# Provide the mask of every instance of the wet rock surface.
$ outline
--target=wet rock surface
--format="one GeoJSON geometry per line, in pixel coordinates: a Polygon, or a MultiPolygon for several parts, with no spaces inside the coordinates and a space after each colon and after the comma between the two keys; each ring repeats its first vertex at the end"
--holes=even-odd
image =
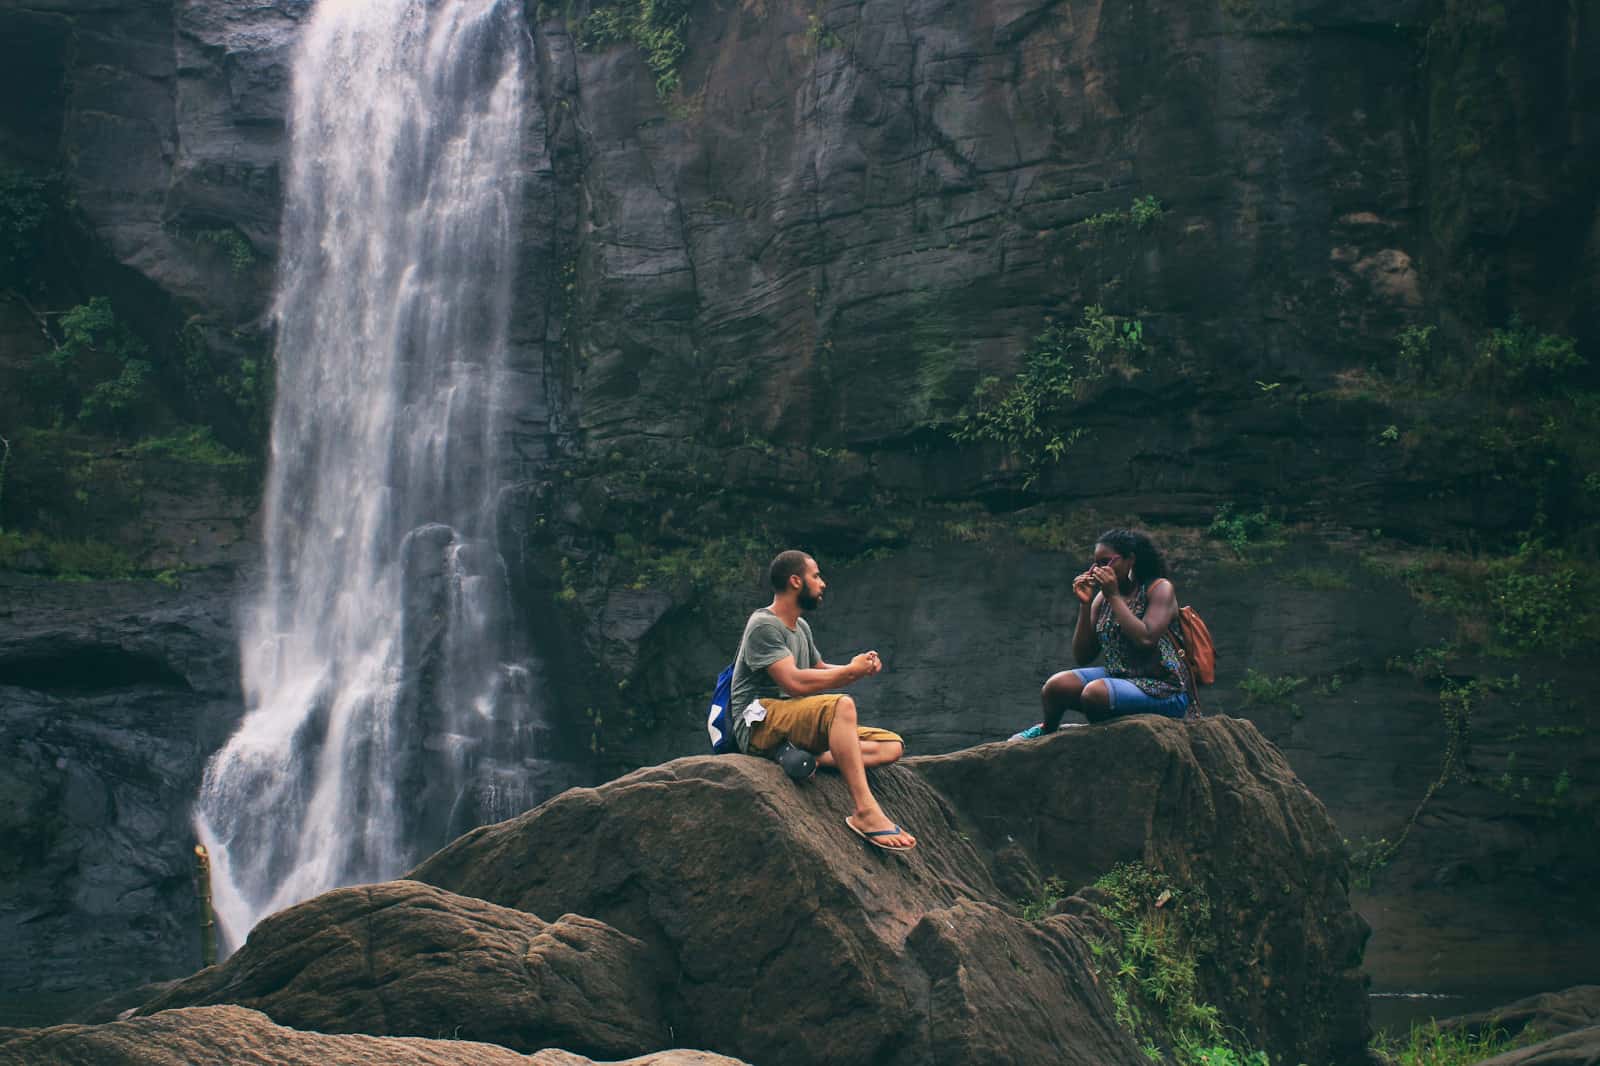
{"type": "MultiPolygon", "coordinates": [[[[375,1062],[406,1066],[590,1066],[592,1059],[554,1049],[526,1056],[501,1047],[469,1041],[307,1033],[276,1025],[263,1013],[234,1006],[214,1006],[165,1011],[155,1016],[95,1026],[66,1025],[42,1030],[0,1029],[0,1063],[34,1066],[182,1066],[202,1062],[226,1062],[243,1066],[356,1066],[375,1062]]],[[[672,1050],[625,1060],[629,1066],[737,1066],[737,1060],[696,1051],[672,1050]]]]}
{"type": "Polygon", "coordinates": [[[192,970],[199,960],[199,921],[188,800],[197,790],[205,757],[226,738],[241,711],[234,665],[232,578],[225,573],[187,575],[181,589],[147,581],[97,583],[88,603],[84,585],[7,576],[0,616],[0,769],[4,888],[0,895],[0,935],[8,945],[0,996],[8,1000],[49,993],[89,994],[192,970]]]}
{"type": "Polygon", "coordinates": [[[603,1058],[618,1058],[659,1049],[669,1042],[656,997],[657,978],[643,944],[593,919],[569,914],[554,922],[413,882],[400,881],[333,891],[264,920],[237,953],[141,1006],[141,1016],[176,1008],[228,1003],[262,1011],[280,1025],[316,1032],[428,1037],[487,1042],[522,1051],[553,1047],[603,1058]]]}

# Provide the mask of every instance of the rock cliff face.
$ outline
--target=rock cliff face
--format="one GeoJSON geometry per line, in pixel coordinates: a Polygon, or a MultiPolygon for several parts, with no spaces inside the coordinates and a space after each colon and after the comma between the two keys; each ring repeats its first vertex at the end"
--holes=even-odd
{"type": "MultiPolygon", "coordinates": [[[[559,749],[596,779],[696,749],[696,709],[760,591],[757,567],[780,546],[805,545],[842,579],[820,630],[827,651],[877,645],[892,667],[863,697],[874,716],[933,752],[1001,735],[1030,721],[1038,681],[1059,666],[1071,610],[1054,591],[1102,523],[1142,520],[1176,547],[1181,588],[1217,623],[1226,658],[1215,706],[1256,716],[1353,839],[1397,835],[1448,748],[1439,692],[1387,667],[1452,632],[1362,557],[1408,558],[1418,544],[1502,546],[1541,514],[1547,530],[1580,529],[1600,513],[1581,457],[1486,450],[1472,426],[1490,399],[1394,401],[1395,335],[1406,326],[1437,325],[1439,348],[1468,349],[1515,313],[1593,354],[1600,339],[1600,165],[1593,4],[1553,5],[1531,14],[1464,0],[1329,4],[1318,0],[981,0],[879,0],[855,6],[701,0],[685,5],[679,90],[662,99],[646,56],[631,45],[584,46],[588,6],[527,5],[538,82],[529,99],[511,405],[518,415],[499,524],[525,627],[552,665],[549,700],[565,719],[559,749]],[[1047,324],[1072,325],[1095,304],[1115,331],[1138,323],[1140,344],[1065,416],[1089,435],[1037,472],[995,443],[957,443],[950,432],[986,376],[1010,380],[1047,324]],[[1240,570],[1195,535],[1230,500],[1300,525],[1288,551],[1253,550],[1240,570]],[[1244,705],[1249,670],[1306,682],[1292,698],[1244,705]]],[[[268,289],[276,255],[288,58],[305,0],[30,0],[0,13],[0,81],[34,105],[0,114],[0,162],[33,175],[56,171],[74,207],[57,250],[34,265],[55,309],[104,293],[148,341],[171,407],[244,447],[252,419],[226,389],[181,384],[195,351],[222,374],[269,349],[268,289]]],[[[1464,773],[1447,779],[1367,905],[1380,980],[1446,982],[1485,951],[1518,980],[1578,979],[1600,925],[1583,890],[1600,865],[1588,836],[1600,730],[1569,666],[1536,658],[1452,662],[1454,681],[1521,674],[1537,697],[1484,688],[1464,773]]],[[[16,875],[15,929],[48,930],[10,991],[36,991],[95,972],[110,984],[182,972],[187,803],[204,757],[239,710],[226,670],[191,676],[192,633],[110,640],[140,651],[104,658],[95,639],[65,641],[54,674],[95,676],[96,693],[67,704],[29,650],[45,628],[14,611],[0,664],[9,709],[6,755],[42,783],[16,810],[68,793],[48,764],[99,743],[59,738],[164,693],[129,737],[150,773],[149,819],[101,804],[83,821],[86,840],[136,822],[160,875],[149,879],[67,863],[16,875]],[[114,924],[149,921],[144,884],[175,908],[152,953],[141,934],[116,934],[113,965],[73,939],[116,897],[114,924]],[[45,884],[69,884],[47,922],[26,923],[45,884]]],[[[41,341],[32,306],[8,293],[0,310],[4,382],[22,381],[41,341]]],[[[117,535],[153,570],[183,562],[195,523],[157,529],[135,519],[117,535]]],[[[224,660],[232,641],[219,577],[180,597],[224,660]]],[[[16,815],[17,848],[57,848],[58,822],[16,815]]],[[[94,584],[53,592],[90,620],[116,592],[94,584]]],[[[28,526],[14,475],[0,527],[28,526]]]]}

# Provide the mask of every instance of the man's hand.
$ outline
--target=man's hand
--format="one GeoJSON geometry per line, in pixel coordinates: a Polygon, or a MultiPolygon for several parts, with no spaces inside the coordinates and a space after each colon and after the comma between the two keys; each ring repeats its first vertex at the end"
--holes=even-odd
{"type": "Polygon", "coordinates": [[[1084,606],[1088,606],[1093,600],[1096,590],[1096,585],[1090,572],[1087,571],[1078,575],[1072,582],[1072,591],[1077,600],[1084,606]]]}
{"type": "Polygon", "coordinates": [[[853,672],[859,677],[871,676],[881,671],[882,667],[881,659],[876,651],[867,651],[853,657],[850,665],[853,672]]]}

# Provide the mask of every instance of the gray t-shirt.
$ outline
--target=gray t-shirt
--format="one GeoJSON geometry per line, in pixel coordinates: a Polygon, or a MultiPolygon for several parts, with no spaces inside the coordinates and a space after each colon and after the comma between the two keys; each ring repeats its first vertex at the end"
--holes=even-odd
{"type": "Polygon", "coordinates": [[[731,683],[731,712],[735,739],[741,751],[748,751],[750,727],[741,719],[752,700],[785,696],[769,674],[766,668],[792,655],[798,669],[809,669],[822,661],[808,624],[804,618],[798,619],[796,629],[791,629],[768,608],[761,608],[752,613],[744,629],[731,683]]]}

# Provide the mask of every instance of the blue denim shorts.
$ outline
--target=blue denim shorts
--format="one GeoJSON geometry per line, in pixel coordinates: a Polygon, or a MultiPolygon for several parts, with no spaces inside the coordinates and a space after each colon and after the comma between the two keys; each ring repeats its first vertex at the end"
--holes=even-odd
{"type": "Polygon", "coordinates": [[[1097,667],[1087,667],[1070,671],[1086,685],[1094,680],[1104,680],[1109,688],[1110,708],[1115,715],[1154,714],[1183,719],[1189,704],[1189,695],[1182,692],[1170,697],[1158,698],[1147,695],[1131,681],[1123,678],[1110,678],[1106,669],[1097,667]]]}

